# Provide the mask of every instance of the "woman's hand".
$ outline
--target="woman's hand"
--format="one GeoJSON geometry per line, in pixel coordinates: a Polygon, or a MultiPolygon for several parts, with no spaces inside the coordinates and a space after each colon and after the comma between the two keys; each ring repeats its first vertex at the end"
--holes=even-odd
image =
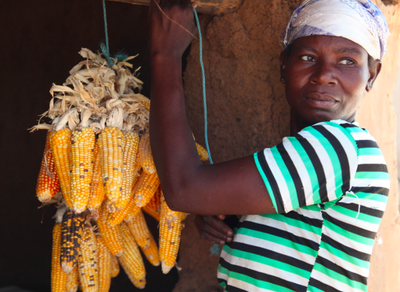
{"type": "Polygon", "coordinates": [[[194,222],[197,229],[202,238],[218,244],[224,244],[232,241],[233,234],[233,230],[227,225],[222,221],[225,219],[225,215],[211,216],[204,216],[196,215],[194,222]]]}
{"type": "Polygon", "coordinates": [[[151,56],[160,54],[172,57],[181,57],[184,52],[189,45],[197,31],[194,20],[193,7],[190,0],[151,0],[149,12],[149,16],[150,38],[149,43],[151,56]]]}

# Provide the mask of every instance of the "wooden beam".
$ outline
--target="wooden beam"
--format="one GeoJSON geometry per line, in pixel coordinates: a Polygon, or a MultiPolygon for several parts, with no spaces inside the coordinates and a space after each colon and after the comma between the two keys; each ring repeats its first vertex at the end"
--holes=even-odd
{"type": "MultiPolygon", "coordinates": [[[[199,5],[196,9],[199,13],[212,14],[218,15],[221,14],[232,12],[239,8],[242,4],[244,0],[198,0],[194,1],[199,5]]],[[[108,0],[110,1],[121,2],[140,5],[146,5],[148,6],[151,0],[108,0]]]]}

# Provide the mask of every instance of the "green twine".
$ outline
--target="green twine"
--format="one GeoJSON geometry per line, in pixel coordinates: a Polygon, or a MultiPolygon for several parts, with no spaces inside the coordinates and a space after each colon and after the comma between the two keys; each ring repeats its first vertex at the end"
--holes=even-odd
{"type": "MultiPolygon", "coordinates": [[[[205,73],[202,52],[202,38],[199,19],[198,16],[197,12],[194,8],[194,13],[198,29],[199,37],[199,48],[200,46],[199,53],[200,64],[202,73],[202,83],[203,95],[204,117],[204,130],[205,142],[209,158],[210,164],[213,164],[212,157],[211,159],[211,154],[208,141],[208,133],[207,126],[208,122],[207,117],[206,91],[205,80],[205,73]]],[[[210,249],[210,256],[219,256],[220,250],[220,249],[218,244],[214,244],[210,249]]]]}

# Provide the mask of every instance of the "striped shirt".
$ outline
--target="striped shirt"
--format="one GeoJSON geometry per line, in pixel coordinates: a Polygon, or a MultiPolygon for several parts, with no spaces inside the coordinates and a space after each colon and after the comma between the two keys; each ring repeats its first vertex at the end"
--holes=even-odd
{"type": "Polygon", "coordinates": [[[335,292],[358,291],[367,291],[367,281],[373,244],[386,205],[390,182],[384,158],[374,138],[365,130],[354,124],[339,120],[321,123],[305,128],[295,136],[287,137],[278,145],[254,154],[255,162],[265,184],[277,213],[264,215],[244,215],[235,228],[233,241],[224,246],[221,254],[217,277],[222,287],[228,292],[247,291],[330,291],[335,292]]]}

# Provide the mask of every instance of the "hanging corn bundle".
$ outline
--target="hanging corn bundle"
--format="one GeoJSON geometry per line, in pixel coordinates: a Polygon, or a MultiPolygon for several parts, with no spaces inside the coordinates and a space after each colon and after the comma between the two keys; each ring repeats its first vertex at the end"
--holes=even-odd
{"type": "MultiPolygon", "coordinates": [[[[79,53],[85,60],[73,67],[64,85],[53,85],[50,90],[52,97],[49,110],[44,113],[38,124],[31,131],[42,129],[48,130],[43,158],[37,182],[36,195],[42,204],[59,203],[53,235],[52,280],[52,291],[77,291],[78,285],[82,291],[109,291],[111,278],[117,276],[120,264],[134,285],[140,289],[146,286],[145,270],[140,250],[152,265],[157,266],[162,262],[163,272],[167,273],[174,266],[179,246],[179,239],[184,213],[170,211],[165,202],[161,205],[162,193],[150,147],[149,124],[150,100],[139,93],[143,83],[136,77],[138,69],[132,73],[129,69],[133,66],[127,62],[135,57],[129,57],[122,61],[116,60],[114,65],[110,68],[102,55],[83,48],[79,53]],[[160,221],[160,252],[155,240],[149,230],[141,209],[160,221]],[[40,123],[44,119],[49,119],[50,123],[40,123]],[[172,231],[174,238],[164,230],[172,231]]],[[[207,152],[196,142],[199,154],[203,161],[207,159],[207,152]]]]}

